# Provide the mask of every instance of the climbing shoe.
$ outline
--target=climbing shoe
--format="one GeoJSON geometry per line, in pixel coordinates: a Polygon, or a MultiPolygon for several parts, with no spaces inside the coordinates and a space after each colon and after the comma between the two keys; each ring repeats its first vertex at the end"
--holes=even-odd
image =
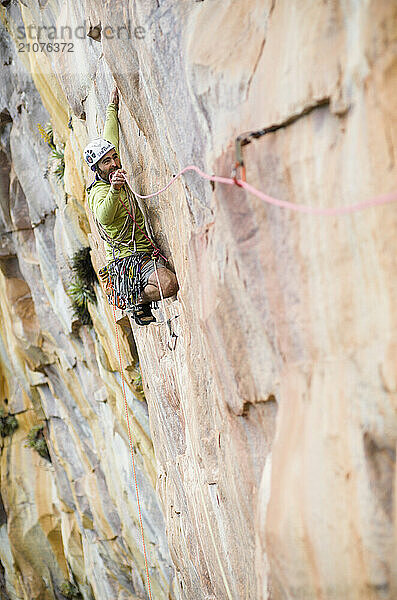
{"type": "Polygon", "coordinates": [[[132,316],[137,324],[142,326],[147,325],[151,323],[156,321],[156,319],[152,313],[151,308],[151,303],[146,303],[144,304],[137,304],[133,306],[132,312],[132,316]]]}

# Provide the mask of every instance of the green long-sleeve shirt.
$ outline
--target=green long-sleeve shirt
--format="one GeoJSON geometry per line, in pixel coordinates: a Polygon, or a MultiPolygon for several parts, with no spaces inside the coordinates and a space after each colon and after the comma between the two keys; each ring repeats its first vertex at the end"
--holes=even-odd
{"type": "MultiPolygon", "coordinates": [[[[120,200],[128,207],[128,201],[125,189],[113,190],[109,184],[99,179],[87,189],[87,195],[89,206],[98,221],[102,226],[109,237],[113,239],[118,236],[126,220],[127,213],[120,200]]],[[[116,150],[119,155],[119,129],[117,105],[110,103],[107,108],[103,138],[114,144],[116,150]]],[[[128,246],[122,246],[114,252],[111,245],[105,241],[106,257],[109,261],[131,255],[134,251],[134,244],[132,238],[133,227],[131,223],[123,240],[128,246]]],[[[137,252],[151,252],[153,248],[149,241],[143,235],[137,226],[135,226],[134,240],[137,252]]],[[[147,235],[143,213],[134,199],[135,219],[137,224],[147,235]]]]}

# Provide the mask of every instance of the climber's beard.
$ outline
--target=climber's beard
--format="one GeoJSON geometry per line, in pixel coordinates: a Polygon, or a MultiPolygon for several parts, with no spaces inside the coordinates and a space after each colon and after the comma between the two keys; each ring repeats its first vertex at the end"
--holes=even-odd
{"type": "Polygon", "coordinates": [[[110,183],[110,179],[109,178],[111,174],[118,170],[122,168],[121,164],[121,162],[119,167],[112,167],[108,169],[110,170],[103,170],[98,167],[97,168],[97,172],[100,178],[104,180],[109,183],[110,183]]]}

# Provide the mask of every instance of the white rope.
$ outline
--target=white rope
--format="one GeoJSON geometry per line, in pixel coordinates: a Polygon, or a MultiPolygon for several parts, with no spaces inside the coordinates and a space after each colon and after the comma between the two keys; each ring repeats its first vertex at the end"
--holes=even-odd
{"type": "Polygon", "coordinates": [[[167,328],[169,340],[169,346],[171,350],[172,344],[172,339],[171,330],[170,319],[167,318],[167,311],[161,285],[158,274],[157,266],[156,262],[158,257],[154,257],[153,260],[158,287],[160,295],[160,297],[163,309],[164,317],[167,328]]]}
{"type": "MultiPolygon", "coordinates": [[[[218,549],[207,508],[203,490],[200,481],[200,475],[198,471],[198,466],[193,458],[193,464],[196,471],[197,483],[202,499],[202,505],[207,523],[212,543],[214,548],[217,561],[220,569],[228,600],[233,600],[226,575],[218,549]]],[[[170,322],[167,318],[167,313],[161,285],[158,275],[156,262],[156,258],[153,259],[156,276],[165,319],[166,321],[169,339],[169,346],[172,350],[171,342],[172,344],[171,327],[170,322]]],[[[178,389],[180,401],[183,388],[181,384],[177,362],[175,357],[173,357],[175,374],[179,390],[178,389]]],[[[159,416],[161,411],[155,393],[153,396],[157,404],[159,416]]],[[[190,431],[188,427],[186,431],[190,431]]]]}

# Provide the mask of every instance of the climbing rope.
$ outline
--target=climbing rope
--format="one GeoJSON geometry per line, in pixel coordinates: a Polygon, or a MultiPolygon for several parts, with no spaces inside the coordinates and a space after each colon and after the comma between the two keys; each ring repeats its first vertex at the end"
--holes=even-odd
{"type": "Polygon", "coordinates": [[[374,206],[391,203],[397,201],[397,192],[392,192],[388,194],[383,194],[357,204],[349,206],[343,206],[331,208],[321,208],[313,206],[300,204],[295,204],[291,202],[274,198],[262,192],[242,179],[223,177],[213,175],[209,175],[194,165],[189,165],[177,173],[168,184],[156,192],[146,195],[140,195],[133,189],[126,178],[126,181],[131,191],[138,197],[142,199],[150,198],[160,194],[167,190],[181,175],[188,171],[196,171],[203,179],[228,185],[236,185],[242,188],[269,204],[284,208],[288,208],[293,211],[311,214],[315,214],[327,216],[332,216],[346,214],[356,212],[374,206]]]}
{"type": "MultiPolygon", "coordinates": [[[[218,548],[215,538],[210,517],[207,508],[203,490],[200,484],[200,476],[196,462],[192,461],[196,474],[198,488],[202,499],[202,506],[207,523],[208,529],[218,564],[228,600],[233,600],[231,592],[218,548]]],[[[170,318],[167,318],[167,314],[166,305],[160,279],[157,270],[156,259],[154,259],[155,271],[159,292],[164,314],[164,318],[167,325],[167,334],[169,339],[168,346],[170,350],[175,350],[175,343],[173,344],[172,339],[176,335],[171,331],[170,318]]],[[[174,365],[174,370],[177,384],[179,398],[181,395],[181,391],[184,389],[180,380],[179,371],[174,352],[172,354],[174,365]]],[[[173,387],[170,383],[167,368],[162,371],[169,398],[174,395],[173,387]]],[[[153,401],[157,408],[158,417],[161,418],[162,409],[158,401],[155,394],[153,394],[153,401]]],[[[184,417],[185,424],[188,424],[188,420],[184,417]]],[[[185,430],[189,432],[188,425],[185,430]]]]}
{"type": "MultiPolygon", "coordinates": [[[[112,309],[116,340],[117,351],[118,355],[123,397],[127,428],[130,451],[132,468],[137,501],[139,520],[142,542],[149,599],[152,600],[150,580],[144,533],[142,516],[137,478],[136,474],[134,449],[130,423],[125,387],[125,380],[122,362],[119,337],[116,315],[115,305],[112,303],[112,309]]],[[[169,340],[168,347],[171,349],[176,349],[171,347],[172,342],[172,338],[175,334],[171,333],[170,319],[167,319],[167,312],[163,292],[158,274],[156,260],[158,256],[154,256],[154,263],[157,282],[163,308],[165,323],[166,321],[169,340]]],[[[110,287],[112,287],[111,279],[109,279],[110,287]]]]}
{"type": "Polygon", "coordinates": [[[119,339],[116,316],[115,307],[113,304],[112,309],[115,329],[117,348],[118,353],[123,396],[129,442],[131,456],[132,468],[135,486],[139,519],[140,529],[141,533],[144,557],[149,599],[152,600],[150,580],[148,566],[146,549],[143,526],[140,502],[138,486],[136,474],[134,452],[132,436],[129,417],[125,386],[125,380],[123,371],[120,347],[119,339]]]}
{"type": "Polygon", "coordinates": [[[168,342],[168,346],[170,350],[175,350],[177,337],[179,337],[172,331],[171,324],[171,317],[167,318],[167,311],[164,297],[163,293],[162,288],[158,274],[158,270],[156,260],[157,262],[157,257],[154,257],[153,260],[155,269],[155,273],[156,277],[161,301],[164,315],[164,322],[166,323],[167,327],[169,341],[168,342]]]}

